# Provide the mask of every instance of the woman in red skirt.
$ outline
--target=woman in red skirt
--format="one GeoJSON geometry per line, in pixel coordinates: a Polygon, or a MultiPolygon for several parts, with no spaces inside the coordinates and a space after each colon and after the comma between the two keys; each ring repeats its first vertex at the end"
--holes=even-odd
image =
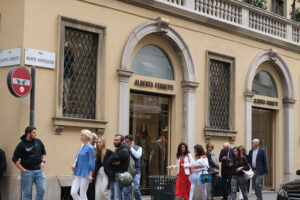
{"type": "Polygon", "coordinates": [[[189,199],[189,195],[191,183],[189,182],[190,168],[186,166],[189,166],[193,161],[193,159],[190,153],[186,144],[182,143],[178,145],[178,148],[176,156],[177,158],[176,165],[168,166],[167,168],[168,170],[173,169],[177,169],[176,189],[175,195],[179,198],[181,198],[187,200],[189,199]]]}

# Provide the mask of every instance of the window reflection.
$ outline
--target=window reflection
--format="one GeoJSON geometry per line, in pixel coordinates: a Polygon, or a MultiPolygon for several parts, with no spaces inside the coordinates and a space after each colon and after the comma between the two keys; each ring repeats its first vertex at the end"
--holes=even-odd
{"type": "Polygon", "coordinates": [[[132,64],[132,69],[135,74],[163,79],[174,80],[174,75],[172,66],[169,59],[165,53],[159,48],[157,46],[151,45],[146,45],[139,49],[135,56],[135,57],[132,64]]]}
{"type": "Polygon", "coordinates": [[[264,71],[259,71],[261,72],[257,73],[254,79],[253,83],[253,87],[252,91],[259,95],[267,96],[277,98],[278,96],[276,87],[275,83],[273,79],[268,72],[264,71]]]}

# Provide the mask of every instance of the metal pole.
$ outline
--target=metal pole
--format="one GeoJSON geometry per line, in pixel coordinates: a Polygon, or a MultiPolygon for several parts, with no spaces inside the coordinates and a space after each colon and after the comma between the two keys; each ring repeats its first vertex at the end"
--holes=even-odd
{"type": "Polygon", "coordinates": [[[132,181],[131,188],[131,200],[132,200],[136,199],[134,197],[134,185],[132,181]]]}
{"type": "Polygon", "coordinates": [[[32,66],[31,71],[32,86],[30,96],[30,126],[34,126],[34,119],[35,103],[35,76],[36,70],[35,66],[32,66]]]}

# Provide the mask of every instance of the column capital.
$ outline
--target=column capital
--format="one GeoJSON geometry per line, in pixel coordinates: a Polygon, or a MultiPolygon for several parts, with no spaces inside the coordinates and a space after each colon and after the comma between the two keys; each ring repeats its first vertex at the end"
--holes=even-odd
{"type": "Polygon", "coordinates": [[[282,100],[284,107],[293,107],[296,102],[296,100],[291,98],[285,98],[282,100]]]}
{"type": "Polygon", "coordinates": [[[121,83],[122,82],[128,82],[130,77],[132,76],[133,72],[131,70],[125,69],[118,69],[117,72],[121,83]]]}
{"type": "Polygon", "coordinates": [[[198,82],[188,81],[182,81],[181,83],[182,89],[183,87],[184,92],[189,92],[187,91],[191,92],[194,92],[195,90],[199,85],[199,84],[198,82]]]}
{"type": "Polygon", "coordinates": [[[245,91],[244,94],[245,97],[247,102],[252,102],[252,100],[253,96],[257,93],[249,91],[245,91]]]}

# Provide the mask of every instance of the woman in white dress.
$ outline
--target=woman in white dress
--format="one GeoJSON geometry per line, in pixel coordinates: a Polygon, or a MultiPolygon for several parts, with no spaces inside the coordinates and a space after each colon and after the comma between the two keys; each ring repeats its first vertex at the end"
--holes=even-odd
{"type": "Polygon", "coordinates": [[[185,164],[185,167],[191,167],[192,171],[192,174],[190,175],[191,187],[190,193],[189,200],[206,200],[207,196],[206,187],[206,183],[202,183],[200,178],[201,174],[208,174],[209,163],[202,145],[198,144],[194,146],[194,150],[195,158],[192,163],[193,164],[185,164]]]}

